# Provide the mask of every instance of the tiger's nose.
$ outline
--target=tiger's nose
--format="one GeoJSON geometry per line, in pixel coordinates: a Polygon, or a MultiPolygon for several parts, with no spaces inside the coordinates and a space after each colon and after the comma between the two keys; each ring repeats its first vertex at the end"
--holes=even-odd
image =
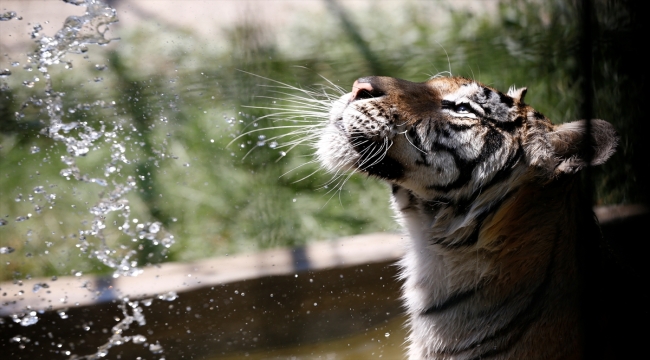
{"type": "Polygon", "coordinates": [[[379,89],[378,86],[373,86],[373,77],[364,77],[356,80],[353,84],[352,91],[352,95],[350,101],[352,101],[377,97],[384,95],[384,92],[379,89]]]}

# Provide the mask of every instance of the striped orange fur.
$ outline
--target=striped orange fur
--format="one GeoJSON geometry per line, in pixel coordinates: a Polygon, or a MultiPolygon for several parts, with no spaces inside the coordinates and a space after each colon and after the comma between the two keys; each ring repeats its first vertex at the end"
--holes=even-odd
{"type": "Polygon", "coordinates": [[[345,169],[362,172],[385,180],[392,185],[392,204],[398,219],[408,232],[410,239],[405,257],[401,260],[404,304],[409,317],[409,357],[413,359],[578,359],[588,357],[583,348],[591,332],[581,304],[585,299],[583,252],[580,239],[599,237],[599,230],[589,204],[581,199],[578,172],[586,166],[602,164],[615,151],[617,136],[612,126],[603,120],[590,121],[591,137],[586,136],[587,123],[581,120],[556,126],[524,102],[526,89],[512,89],[506,94],[469,79],[439,77],[420,84],[386,77],[366,77],[355,81],[352,91],[332,104],[329,121],[320,136],[317,154],[324,167],[335,172],[345,169]]]}

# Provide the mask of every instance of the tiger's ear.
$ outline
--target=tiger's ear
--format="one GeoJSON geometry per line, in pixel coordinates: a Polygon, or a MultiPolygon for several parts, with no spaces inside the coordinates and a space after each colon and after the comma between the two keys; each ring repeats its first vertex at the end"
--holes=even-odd
{"type": "Polygon", "coordinates": [[[522,103],[524,102],[524,98],[527,92],[527,88],[526,87],[520,88],[518,89],[513,86],[511,86],[507,94],[509,96],[516,100],[518,102],[522,103]]]}
{"type": "MultiPolygon", "coordinates": [[[[584,147],[584,141],[586,138],[586,120],[580,120],[555,126],[553,131],[547,134],[547,138],[552,147],[554,155],[559,160],[555,170],[556,173],[575,173],[587,165],[589,153],[584,147]]],[[[595,119],[590,121],[590,131],[592,138],[592,142],[591,146],[592,150],[590,165],[598,165],[602,164],[613,154],[618,143],[618,136],[612,125],[603,120],[595,119]]]]}

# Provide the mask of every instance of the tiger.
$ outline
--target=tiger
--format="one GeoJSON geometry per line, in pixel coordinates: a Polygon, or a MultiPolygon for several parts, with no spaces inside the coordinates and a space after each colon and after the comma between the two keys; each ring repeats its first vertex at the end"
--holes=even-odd
{"type": "Polygon", "coordinates": [[[592,329],[584,303],[589,300],[584,281],[588,253],[581,244],[600,236],[597,221],[581,187],[580,170],[604,163],[615,151],[619,137],[613,126],[604,120],[578,120],[557,125],[523,101],[528,89],[512,87],[505,93],[465,77],[434,77],[422,83],[381,76],[371,76],[356,79],[351,91],[332,101],[328,116],[316,143],[316,156],[322,167],[333,173],[358,172],[386,181],[392,191],[391,206],[409,238],[403,258],[399,261],[403,303],[407,315],[409,359],[574,359],[591,358],[585,347],[592,329]]]}

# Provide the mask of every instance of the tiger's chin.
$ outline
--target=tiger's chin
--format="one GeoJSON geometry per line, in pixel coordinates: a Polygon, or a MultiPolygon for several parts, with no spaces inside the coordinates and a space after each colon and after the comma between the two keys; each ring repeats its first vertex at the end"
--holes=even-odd
{"type": "Polygon", "coordinates": [[[316,155],[323,168],[332,173],[338,173],[342,171],[357,171],[356,165],[360,157],[341,130],[337,128],[334,124],[329,124],[318,139],[316,155]]]}

